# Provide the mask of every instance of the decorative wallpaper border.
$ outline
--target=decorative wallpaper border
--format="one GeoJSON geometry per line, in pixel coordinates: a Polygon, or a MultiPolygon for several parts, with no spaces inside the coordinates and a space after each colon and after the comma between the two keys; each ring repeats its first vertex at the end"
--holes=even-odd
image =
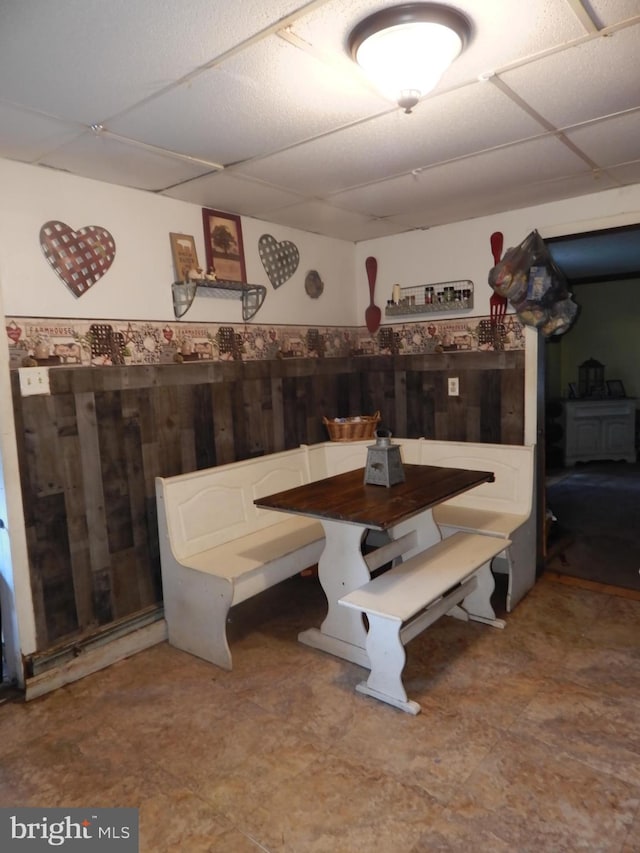
{"type": "Polygon", "coordinates": [[[20,317],[5,318],[11,368],[26,366],[109,366],[119,364],[145,365],[178,362],[225,361],[234,360],[249,361],[282,358],[329,358],[333,357],[508,350],[524,349],[523,327],[514,315],[508,315],[503,324],[493,328],[488,318],[477,317],[383,325],[373,336],[363,327],[319,327],[284,325],[193,323],[169,323],[121,320],[90,321],[20,317]]]}

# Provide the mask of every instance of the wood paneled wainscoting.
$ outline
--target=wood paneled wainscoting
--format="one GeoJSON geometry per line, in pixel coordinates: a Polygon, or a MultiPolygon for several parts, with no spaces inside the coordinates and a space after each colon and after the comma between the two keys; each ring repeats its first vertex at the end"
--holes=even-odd
{"type": "Polygon", "coordinates": [[[39,651],[83,640],[138,614],[162,608],[154,477],[173,475],[328,439],[322,418],[382,412],[384,426],[396,436],[522,444],[524,424],[524,351],[520,351],[312,359],[291,359],[134,366],[54,368],[50,370],[50,395],[21,397],[17,371],[12,372],[12,386],[39,651]],[[460,396],[447,396],[447,378],[459,377],[460,396]]]}

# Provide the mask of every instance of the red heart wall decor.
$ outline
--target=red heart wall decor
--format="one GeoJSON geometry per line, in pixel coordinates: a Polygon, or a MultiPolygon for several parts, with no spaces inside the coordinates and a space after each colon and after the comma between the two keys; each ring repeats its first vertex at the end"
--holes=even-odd
{"type": "Polygon", "coordinates": [[[5,327],[8,337],[14,342],[12,343],[17,343],[21,336],[22,332],[22,328],[16,324],[15,320],[13,320],[5,327]]]}
{"type": "Polygon", "coordinates": [[[46,258],[56,273],[69,288],[76,297],[82,296],[108,271],[115,257],[116,248],[114,239],[108,230],[99,226],[86,226],[76,231],[66,224],[58,221],[47,221],[40,230],[40,245],[46,258]]]}

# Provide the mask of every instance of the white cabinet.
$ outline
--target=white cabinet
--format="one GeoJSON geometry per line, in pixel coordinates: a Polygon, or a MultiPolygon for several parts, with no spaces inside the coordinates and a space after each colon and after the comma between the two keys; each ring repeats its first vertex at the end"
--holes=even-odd
{"type": "Polygon", "coordinates": [[[607,399],[603,400],[564,400],[564,449],[565,465],[570,466],[579,461],[608,460],[625,460],[629,462],[636,462],[635,432],[636,401],[632,399],[607,399]]]}

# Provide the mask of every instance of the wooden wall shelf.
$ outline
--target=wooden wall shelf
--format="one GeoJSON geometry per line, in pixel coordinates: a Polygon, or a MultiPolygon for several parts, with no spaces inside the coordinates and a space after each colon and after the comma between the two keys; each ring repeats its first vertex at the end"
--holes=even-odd
{"type": "Polygon", "coordinates": [[[253,318],[263,304],[267,290],[265,286],[249,284],[241,282],[221,280],[211,281],[206,279],[183,282],[173,282],[172,287],[175,319],[183,317],[191,306],[195,297],[199,291],[217,298],[231,298],[242,299],[242,318],[244,322],[253,318]]]}

